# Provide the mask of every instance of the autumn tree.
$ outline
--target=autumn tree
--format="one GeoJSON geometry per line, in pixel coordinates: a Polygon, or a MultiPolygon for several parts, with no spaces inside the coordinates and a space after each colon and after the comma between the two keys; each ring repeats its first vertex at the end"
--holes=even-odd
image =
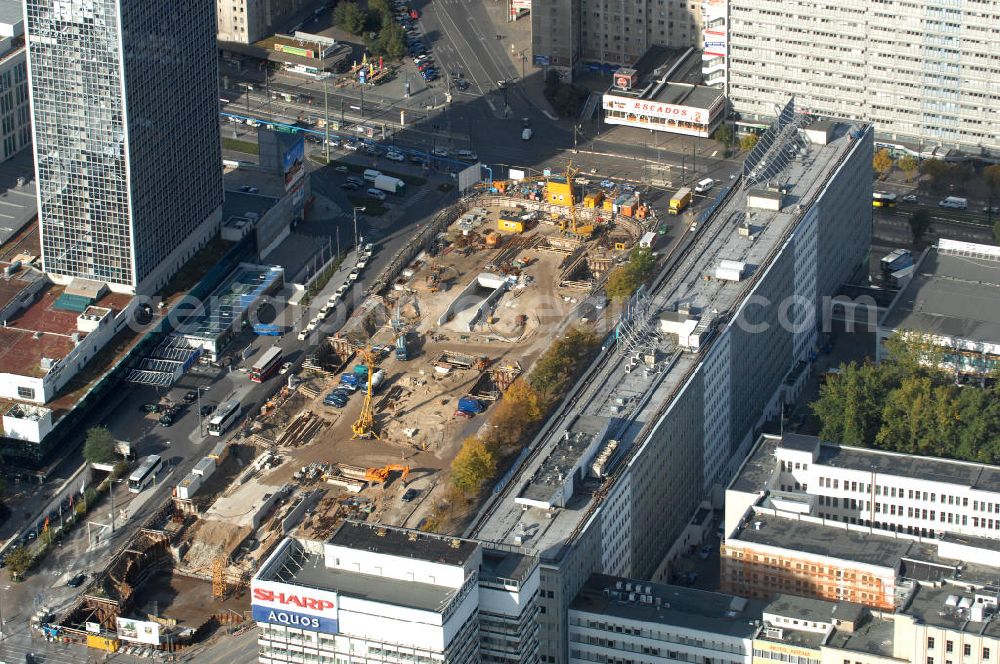
{"type": "Polygon", "coordinates": [[[496,459],[481,439],[474,436],[466,439],[451,465],[451,480],[454,487],[466,495],[473,494],[477,492],[485,482],[493,477],[496,470],[496,459]]]}
{"type": "Polygon", "coordinates": [[[495,448],[505,448],[520,447],[528,436],[534,433],[545,412],[545,405],[541,396],[525,379],[517,379],[508,387],[499,403],[495,407],[490,421],[491,425],[486,442],[495,448]]]}
{"type": "Polygon", "coordinates": [[[881,149],[874,154],[872,167],[883,179],[893,169],[893,160],[890,153],[887,149],[881,149]]]}
{"type": "Polygon", "coordinates": [[[759,141],[759,137],[755,134],[750,133],[740,137],[740,147],[742,151],[747,152],[752,151],[759,141]]]}
{"type": "Polygon", "coordinates": [[[918,170],[919,164],[916,158],[908,155],[901,157],[897,160],[896,165],[904,174],[907,179],[911,179],[918,170]]]}

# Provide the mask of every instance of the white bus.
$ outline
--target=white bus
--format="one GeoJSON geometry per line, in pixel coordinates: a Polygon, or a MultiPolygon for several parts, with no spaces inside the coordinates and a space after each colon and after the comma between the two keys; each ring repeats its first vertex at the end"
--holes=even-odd
{"type": "Polygon", "coordinates": [[[224,434],[229,427],[238,419],[241,413],[241,405],[239,401],[234,399],[222,403],[216,410],[208,424],[209,435],[220,436],[224,434]]]}
{"type": "Polygon", "coordinates": [[[162,461],[160,455],[150,455],[145,458],[140,465],[128,478],[128,488],[130,492],[135,493],[141,492],[157,474],[162,466],[162,461]]]}

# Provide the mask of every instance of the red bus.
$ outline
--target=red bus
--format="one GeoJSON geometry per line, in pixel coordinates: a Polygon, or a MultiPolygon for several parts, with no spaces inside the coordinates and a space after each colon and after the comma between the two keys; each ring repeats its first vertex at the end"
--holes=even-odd
{"type": "Polygon", "coordinates": [[[249,374],[252,381],[260,383],[272,377],[278,370],[282,361],[282,353],[280,347],[274,346],[264,353],[264,354],[252,367],[249,374]]]}

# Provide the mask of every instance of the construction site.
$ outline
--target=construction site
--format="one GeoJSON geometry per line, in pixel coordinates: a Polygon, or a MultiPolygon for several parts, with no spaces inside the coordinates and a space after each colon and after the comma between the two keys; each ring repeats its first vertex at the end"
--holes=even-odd
{"type": "Polygon", "coordinates": [[[503,394],[568,327],[608,314],[599,288],[609,271],[622,262],[650,226],[633,218],[622,224],[599,204],[578,206],[571,172],[561,182],[555,177],[544,188],[547,201],[513,197],[502,182],[441,214],[406,254],[401,252],[343,326],[319,344],[289,381],[256,412],[237,440],[222,440],[184,478],[177,478],[172,497],[84,593],[61,627],[85,636],[88,622],[112,631],[118,618],[156,622],[170,648],[196,642],[223,623],[245,624],[249,603],[243,595],[256,568],[286,535],[326,540],[345,517],[418,529],[447,488],[447,472],[464,439],[489,426],[490,410],[503,394]]]}

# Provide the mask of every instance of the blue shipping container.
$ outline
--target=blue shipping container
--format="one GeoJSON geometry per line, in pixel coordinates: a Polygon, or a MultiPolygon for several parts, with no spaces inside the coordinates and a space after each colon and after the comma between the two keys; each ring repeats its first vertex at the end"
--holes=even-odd
{"type": "Polygon", "coordinates": [[[263,336],[281,336],[284,332],[284,328],[285,327],[271,324],[256,324],[252,327],[256,335],[263,336]]]}
{"type": "Polygon", "coordinates": [[[463,397],[459,399],[458,406],[458,410],[468,413],[475,414],[482,412],[483,408],[480,401],[472,397],[463,397]]]}

